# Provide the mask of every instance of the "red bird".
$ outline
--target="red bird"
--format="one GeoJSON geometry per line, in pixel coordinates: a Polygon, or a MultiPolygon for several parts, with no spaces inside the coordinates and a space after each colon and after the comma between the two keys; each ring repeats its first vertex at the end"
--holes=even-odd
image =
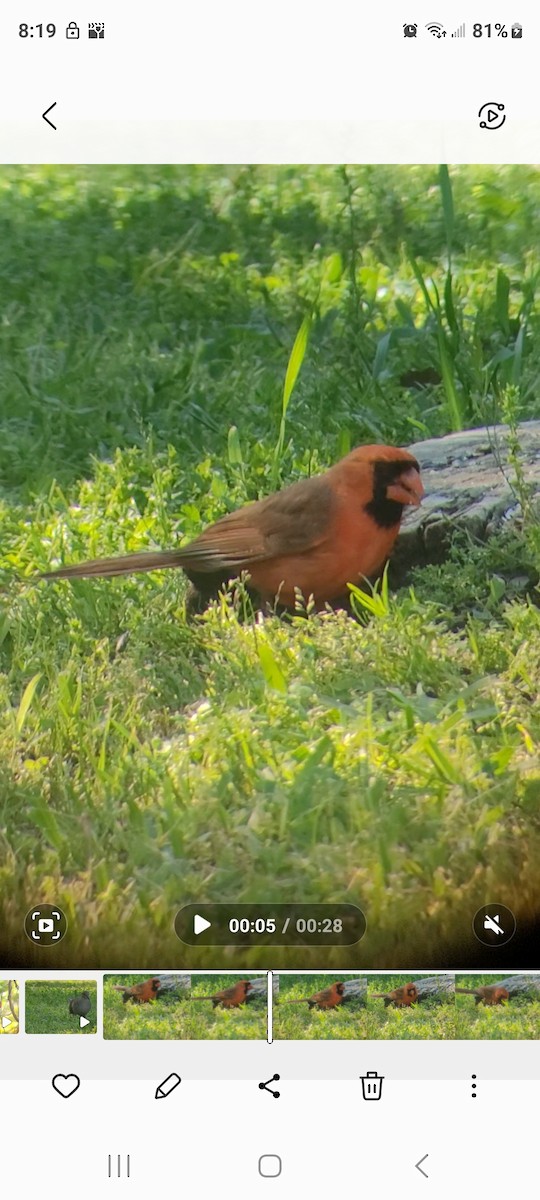
{"type": "Polygon", "coordinates": [[[214,1009],[220,1005],[227,1009],[239,1007],[248,1000],[248,992],[250,992],[253,986],[250,981],[243,980],[211,996],[191,996],[191,1001],[198,1001],[202,1000],[207,1001],[211,1000],[214,1009]]]}
{"type": "Polygon", "coordinates": [[[408,451],[384,445],[370,445],[357,448],[323,474],[296,483],[219,519],[185,547],[176,550],[136,553],[121,557],[92,560],[45,573],[44,579],[115,575],[171,567],[182,567],[194,587],[200,605],[208,602],[225,584],[245,571],[249,576],[249,588],[265,603],[294,608],[297,589],[306,600],[312,595],[317,608],[347,595],[347,584],[376,577],[385,565],[396,540],[405,506],[418,506],[424,494],[418,462],[408,451]]]}
{"type": "Polygon", "coordinates": [[[315,1007],[321,1010],[326,1010],[335,1008],[344,1002],[345,985],[341,982],[336,982],[330,986],[314,994],[308,998],[303,998],[299,1000],[284,1001],[284,1004],[298,1004],[306,1002],[310,1010],[315,1007]]]}
{"type": "Polygon", "coordinates": [[[135,1004],[147,1003],[156,999],[160,986],[160,978],[154,977],[131,986],[117,985],[113,985],[115,991],[122,992],[124,1004],[130,1001],[135,1004]]]}
{"type": "Polygon", "coordinates": [[[397,988],[389,993],[372,993],[370,998],[383,998],[385,1008],[392,1004],[398,1007],[409,1007],[417,1002],[419,997],[418,990],[414,983],[410,983],[397,988]]]}
{"type": "Polygon", "coordinates": [[[504,986],[498,985],[487,985],[472,989],[468,989],[455,987],[455,992],[459,994],[470,994],[475,996],[475,1005],[482,1003],[487,1006],[493,1006],[506,1003],[510,998],[510,994],[504,986]]]}

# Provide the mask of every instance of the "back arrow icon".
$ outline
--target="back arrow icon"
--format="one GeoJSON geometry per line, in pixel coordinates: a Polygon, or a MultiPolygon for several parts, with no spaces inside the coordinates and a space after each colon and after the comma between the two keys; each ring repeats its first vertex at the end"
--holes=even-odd
{"type": "Polygon", "coordinates": [[[48,109],[43,112],[42,117],[55,131],[57,127],[49,119],[47,114],[51,112],[54,107],[55,107],[57,102],[53,102],[48,108],[48,109]]]}
{"type": "Polygon", "coordinates": [[[424,1176],[424,1177],[429,1178],[427,1174],[422,1168],[421,1164],[425,1162],[425,1161],[429,1155],[425,1154],[415,1165],[415,1168],[419,1170],[424,1176]]]}

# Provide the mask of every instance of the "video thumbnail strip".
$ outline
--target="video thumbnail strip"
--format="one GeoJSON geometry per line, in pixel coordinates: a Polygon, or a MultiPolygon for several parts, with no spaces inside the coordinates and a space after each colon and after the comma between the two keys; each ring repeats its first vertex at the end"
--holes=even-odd
{"type": "MultiPolygon", "coordinates": [[[[346,974],[336,978],[329,972],[244,974],[238,973],[169,972],[151,975],[110,973],[96,979],[27,979],[24,985],[25,1010],[24,1031],[29,1035],[97,1034],[102,988],[104,1040],[124,1041],[175,1040],[311,1041],[334,1040],[538,1040],[540,1036],[540,973],[492,974],[346,974]]],[[[0,980],[0,1033],[19,1033],[19,983],[13,979],[0,980]]]]}
{"type": "Polygon", "coordinates": [[[114,1039],[213,1039],[286,1041],[297,1040],[390,1040],[537,1039],[540,1035],[540,977],[533,974],[505,976],[492,974],[459,975],[347,974],[335,979],[328,971],[319,974],[280,972],[262,976],[195,972],[176,976],[169,974],[141,980],[141,976],[104,976],[104,1037],[114,1039]],[[271,1012],[267,1012],[269,993],[272,997],[271,1012]]]}

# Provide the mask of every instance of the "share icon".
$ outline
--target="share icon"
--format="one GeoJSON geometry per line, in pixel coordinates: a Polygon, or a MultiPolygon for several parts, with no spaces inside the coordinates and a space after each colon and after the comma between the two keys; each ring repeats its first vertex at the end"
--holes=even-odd
{"type": "Polygon", "coordinates": [[[269,1084],[280,1080],[280,1074],[274,1074],[268,1081],[259,1083],[259,1090],[267,1090],[273,1097],[277,1099],[280,1095],[279,1091],[274,1090],[268,1086],[269,1084]]]}

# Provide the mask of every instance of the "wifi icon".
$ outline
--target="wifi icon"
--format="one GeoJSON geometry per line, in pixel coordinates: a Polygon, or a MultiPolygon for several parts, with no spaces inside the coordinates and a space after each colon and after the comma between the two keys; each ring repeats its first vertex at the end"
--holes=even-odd
{"type": "Polygon", "coordinates": [[[446,31],[442,25],[438,22],[431,22],[426,25],[426,29],[435,37],[439,38],[446,37],[446,31]]]}

